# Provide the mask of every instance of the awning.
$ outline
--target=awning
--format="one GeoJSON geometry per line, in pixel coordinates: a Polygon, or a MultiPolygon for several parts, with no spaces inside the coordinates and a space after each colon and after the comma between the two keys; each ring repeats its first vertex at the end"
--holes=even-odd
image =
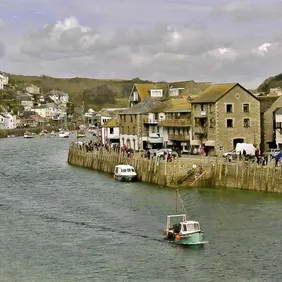
{"type": "Polygon", "coordinates": [[[205,142],[205,146],[215,147],[215,140],[208,140],[205,142]]]}
{"type": "Polygon", "coordinates": [[[201,141],[199,140],[191,140],[190,143],[191,145],[196,146],[200,146],[201,145],[201,141]]]}

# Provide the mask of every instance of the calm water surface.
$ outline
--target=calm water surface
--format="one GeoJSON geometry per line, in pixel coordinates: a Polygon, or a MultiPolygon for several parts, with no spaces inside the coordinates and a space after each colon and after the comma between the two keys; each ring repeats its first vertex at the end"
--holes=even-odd
{"type": "Polygon", "coordinates": [[[0,139],[0,282],[91,281],[241,281],[282,281],[281,230],[282,196],[240,191],[230,191],[207,189],[181,190],[182,197],[190,217],[201,222],[206,238],[210,243],[203,249],[196,250],[176,246],[163,241],[161,233],[166,223],[166,215],[175,212],[175,190],[139,183],[122,183],[114,181],[111,175],[104,174],[70,166],[66,163],[67,151],[70,140],[55,138],[42,138],[26,139],[20,138],[0,139]]]}

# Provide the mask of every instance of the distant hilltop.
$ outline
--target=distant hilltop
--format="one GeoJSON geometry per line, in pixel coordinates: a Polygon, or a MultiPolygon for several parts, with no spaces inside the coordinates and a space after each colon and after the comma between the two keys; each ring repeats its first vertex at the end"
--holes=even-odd
{"type": "Polygon", "coordinates": [[[258,88],[258,92],[265,92],[266,94],[270,93],[270,89],[273,89],[278,88],[282,89],[282,73],[279,74],[274,76],[272,76],[270,77],[265,80],[264,81],[258,88]]]}

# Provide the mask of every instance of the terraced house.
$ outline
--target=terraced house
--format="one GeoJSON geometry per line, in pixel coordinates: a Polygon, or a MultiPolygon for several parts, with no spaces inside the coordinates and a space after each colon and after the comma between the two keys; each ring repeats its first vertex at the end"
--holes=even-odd
{"type": "Polygon", "coordinates": [[[129,148],[136,150],[141,150],[147,148],[147,144],[151,142],[151,138],[155,137],[157,136],[149,136],[149,127],[155,126],[155,121],[150,119],[149,113],[157,106],[161,103],[161,100],[156,98],[147,98],[139,103],[124,111],[119,115],[120,129],[120,142],[121,146],[125,145],[129,148]]]}
{"type": "Polygon", "coordinates": [[[192,107],[192,116],[193,138],[190,144],[197,148],[204,146],[209,154],[213,154],[220,155],[224,152],[230,151],[234,149],[237,143],[252,143],[259,146],[261,141],[260,130],[260,100],[238,83],[227,83],[225,84],[214,84],[209,87],[198,97],[191,101],[192,107]]]}
{"type": "Polygon", "coordinates": [[[135,84],[134,85],[129,96],[129,107],[132,107],[140,102],[141,102],[148,98],[162,98],[166,96],[168,91],[168,84],[166,83],[151,83],[145,84],[135,84]]]}
{"type": "Polygon", "coordinates": [[[151,115],[159,116],[157,121],[156,119],[156,126],[153,133],[156,131],[162,137],[163,145],[166,148],[170,147],[179,148],[186,153],[190,147],[190,140],[192,139],[191,120],[191,104],[187,98],[179,98],[177,99],[171,99],[167,101],[163,102],[152,111],[151,115]]]}

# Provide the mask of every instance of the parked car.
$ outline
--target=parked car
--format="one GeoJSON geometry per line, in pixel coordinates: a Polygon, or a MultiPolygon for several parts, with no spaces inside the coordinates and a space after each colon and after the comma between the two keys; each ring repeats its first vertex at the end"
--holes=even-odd
{"type": "Polygon", "coordinates": [[[273,156],[273,157],[279,153],[280,153],[281,149],[277,148],[275,149],[271,149],[263,153],[263,156],[267,157],[268,156],[273,156]]]}

